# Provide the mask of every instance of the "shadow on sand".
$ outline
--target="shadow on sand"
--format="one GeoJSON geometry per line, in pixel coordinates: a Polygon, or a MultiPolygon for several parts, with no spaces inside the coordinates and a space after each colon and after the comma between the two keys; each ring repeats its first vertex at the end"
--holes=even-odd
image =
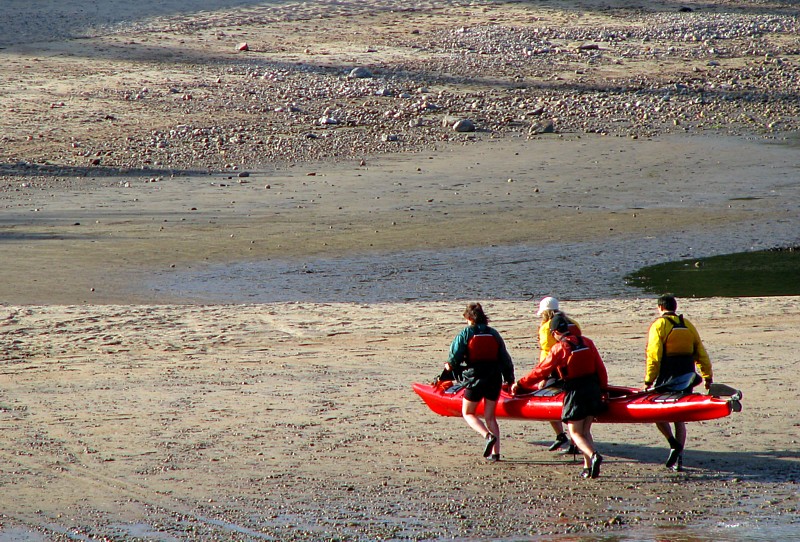
{"type": "MultiPolygon", "coordinates": [[[[694,480],[728,478],[764,483],[800,483],[800,452],[796,450],[780,450],[765,452],[737,451],[726,452],[701,450],[688,448],[684,453],[684,471],[680,473],[673,473],[665,468],[664,463],[668,451],[666,446],[658,447],[630,444],[604,443],[598,442],[597,447],[606,458],[605,469],[612,472],[616,465],[628,463],[652,464],[653,474],[668,473],[678,477],[690,477],[694,480]]],[[[555,463],[573,463],[578,467],[582,456],[575,457],[557,451],[551,460],[546,461],[529,459],[504,458],[505,462],[512,464],[534,464],[547,465],[555,463]]],[[[532,445],[546,449],[551,441],[531,441],[532,445]]]]}

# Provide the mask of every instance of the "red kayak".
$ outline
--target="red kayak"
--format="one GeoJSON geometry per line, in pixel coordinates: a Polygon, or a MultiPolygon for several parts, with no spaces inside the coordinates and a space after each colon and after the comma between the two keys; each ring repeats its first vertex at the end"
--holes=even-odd
{"type": "MultiPolygon", "coordinates": [[[[723,384],[712,384],[708,394],[644,391],[632,387],[612,386],[608,388],[608,411],[595,418],[596,422],[611,423],[642,423],[711,420],[727,416],[733,411],[741,411],[741,392],[723,384]]],[[[496,408],[497,417],[501,418],[543,421],[557,421],[561,419],[562,404],[564,393],[560,388],[548,388],[514,396],[504,387],[496,408]]],[[[413,383],[413,388],[432,411],[442,416],[461,416],[463,390],[452,382],[441,382],[434,384],[413,383]]],[[[477,414],[482,415],[483,403],[480,403],[477,414]]]]}

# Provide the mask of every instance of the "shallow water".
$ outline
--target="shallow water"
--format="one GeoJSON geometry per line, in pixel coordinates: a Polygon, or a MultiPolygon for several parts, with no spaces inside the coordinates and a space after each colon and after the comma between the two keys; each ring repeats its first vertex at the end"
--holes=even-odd
{"type": "Polygon", "coordinates": [[[280,5],[290,3],[290,0],[191,0],[164,0],[142,4],[117,0],[106,0],[92,3],[90,8],[84,0],[61,0],[48,7],[51,16],[43,21],[39,15],[39,2],[32,2],[25,0],[3,0],[4,17],[9,27],[17,31],[0,35],[0,46],[78,38],[105,33],[117,25],[130,24],[156,17],[182,15],[196,12],[203,13],[211,11],[246,7],[255,5],[270,4],[280,5]]]}
{"type": "MultiPolygon", "coordinates": [[[[639,527],[614,533],[599,535],[540,537],[528,539],[529,542],[746,542],[791,541],[800,540],[798,519],[764,519],[745,522],[723,522],[707,525],[676,528],[639,527]]],[[[514,538],[507,541],[522,542],[526,539],[514,538]]]]}
{"type": "Polygon", "coordinates": [[[145,289],[171,298],[197,302],[219,303],[320,302],[363,302],[442,301],[472,299],[497,299],[520,300],[552,294],[564,299],[619,298],[647,295],[645,291],[626,282],[625,276],[646,265],[686,258],[696,258],[736,252],[753,251],[798,243],[798,233],[784,223],[757,224],[745,231],[678,232],[668,236],[636,238],[614,238],[598,243],[568,243],[541,247],[518,245],[432,251],[410,251],[397,253],[297,260],[275,260],[216,264],[188,270],[157,273],[144,285],[145,289]]]}
{"type": "MultiPolygon", "coordinates": [[[[715,542],[744,542],[795,541],[800,539],[800,519],[787,517],[773,518],[753,516],[751,520],[743,522],[720,522],[712,524],[665,528],[651,527],[636,527],[606,534],[565,535],[538,537],[516,537],[505,539],[491,539],[495,542],[715,542]]],[[[179,539],[148,524],[137,523],[114,526],[121,539],[133,538],[163,542],[173,542],[179,539]]],[[[0,542],[41,542],[48,539],[45,534],[21,527],[12,527],[4,529],[0,527],[0,542]]],[[[248,529],[243,530],[235,525],[220,521],[212,522],[224,531],[244,535],[249,539],[262,539],[268,537],[248,529]]],[[[59,529],[55,531],[64,534],[75,540],[84,540],[88,538],[59,529]]],[[[474,538],[448,539],[452,542],[484,542],[483,539],[474,538]]]]}
{"type": "Polygon", "coordinates": [[[800,295],[800,248],[785,250],[775,250],[748,252],[673,262],[646,267],[627,277],[628,283],[654,293],[669,291],[680,297],[730,297],[800,295]]]}

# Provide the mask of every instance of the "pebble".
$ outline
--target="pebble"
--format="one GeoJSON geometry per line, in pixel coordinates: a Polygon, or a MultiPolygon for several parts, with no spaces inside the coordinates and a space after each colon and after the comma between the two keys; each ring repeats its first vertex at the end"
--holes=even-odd
{"type": "MultiPolygon", "coordinates": [[[[208,63],[198,85],[192,86],[170,80],[139,82],[117,92],[121,99],[143,100],[166,118],[185,113],[183,123],[144,130],[71,134],[61,143],[41,126],[27,126],[30,134],[19,138],[48,144],[30,148],[27,160],[39,164],[53,161],[68,167],[140,168],[167,165],[175,169],[221,169],[230,162],[253,168],[257,165],[355,159],[366,154],[431,149],[443,142],[457,141],[454,133],[476,131],[498,137],[523,134],[532,137],[547,133],[602,134],[638,139],[674,132],[770,136],[800,132],[800,119],[795,98],[800,82],[796,43],[790,40],[800,33],[800,18],[796,13],[758,10],[691,13],[633,10],[614,27],[587,22],[580,25],[504,24],[501,18],[470,26],[440,25],[412,36],[417,56],[380,65],[387,74],[375,74],[366,66],[355,66],[347,72],[299,63],[267,66],[241,62],[208,63]],[[635,69],[639,62],[691,64],[696,70],[664,76],[635,69]],[[474,85],[475,77],[486,77],[513,85],[474,85]],[[447,74],[446,80],[419,81],[420,74],[447,74]],[[616,79],[609,81],[603,72],[613,66],[616,79]],[[632,66],[630,77],[616,66],[632,66]],[[460,118],[466,110],[475,116],[471,119],[460,118]]],[[[118,91],[82,91],[81,100],[106,99],[118,91]]],[[[104,111],[90,116],[92,121],[117,116],[104,111]]],[[[74,109],[78,102],[72,99],[54,103],[74,109]]],[[[235,46],[240,51],[250,50],[246,41],[235,46]]]]}
{"type": "Polygon", "coordinates": [[[476,128],[474,122],[469,119],[460,119],[453,124],[453,130],[457,132],[474,132],[476,128]]]}
{"type": "Polygon", "coordinates": [[[349,78],[372,78],[373,76],[372,72],[368,69],[364,67],[357,67],[352,69],[349,73],[349,78]]]}

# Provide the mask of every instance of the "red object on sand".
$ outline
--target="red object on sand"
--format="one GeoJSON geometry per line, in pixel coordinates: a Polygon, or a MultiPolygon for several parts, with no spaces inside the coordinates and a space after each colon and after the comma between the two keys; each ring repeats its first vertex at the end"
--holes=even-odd
{"type": "MultiPolygon", "coordinates": [[[[594,419],[598,423],[642,423],[710,420],[728,416],[731,412],[741,410],[740,397],[724,398],[698,393],[685,394],[670,392],[643,392],[637,388],[617,386],[609,386],[608,410],[594,419]]],[[[564,391],[548,388],[530,393],[514,396],[504,387],[497,405],[497,418],[543,421],[560,421],[564,391]]],[[[432,411],[442,416],[461,417],[463,389],[457,391],[442,382],[437,385],[414,383],[412,387],[432,411]]],[[[477,414],[482,415],[483,403],[480,403],[477,414]]]]}

